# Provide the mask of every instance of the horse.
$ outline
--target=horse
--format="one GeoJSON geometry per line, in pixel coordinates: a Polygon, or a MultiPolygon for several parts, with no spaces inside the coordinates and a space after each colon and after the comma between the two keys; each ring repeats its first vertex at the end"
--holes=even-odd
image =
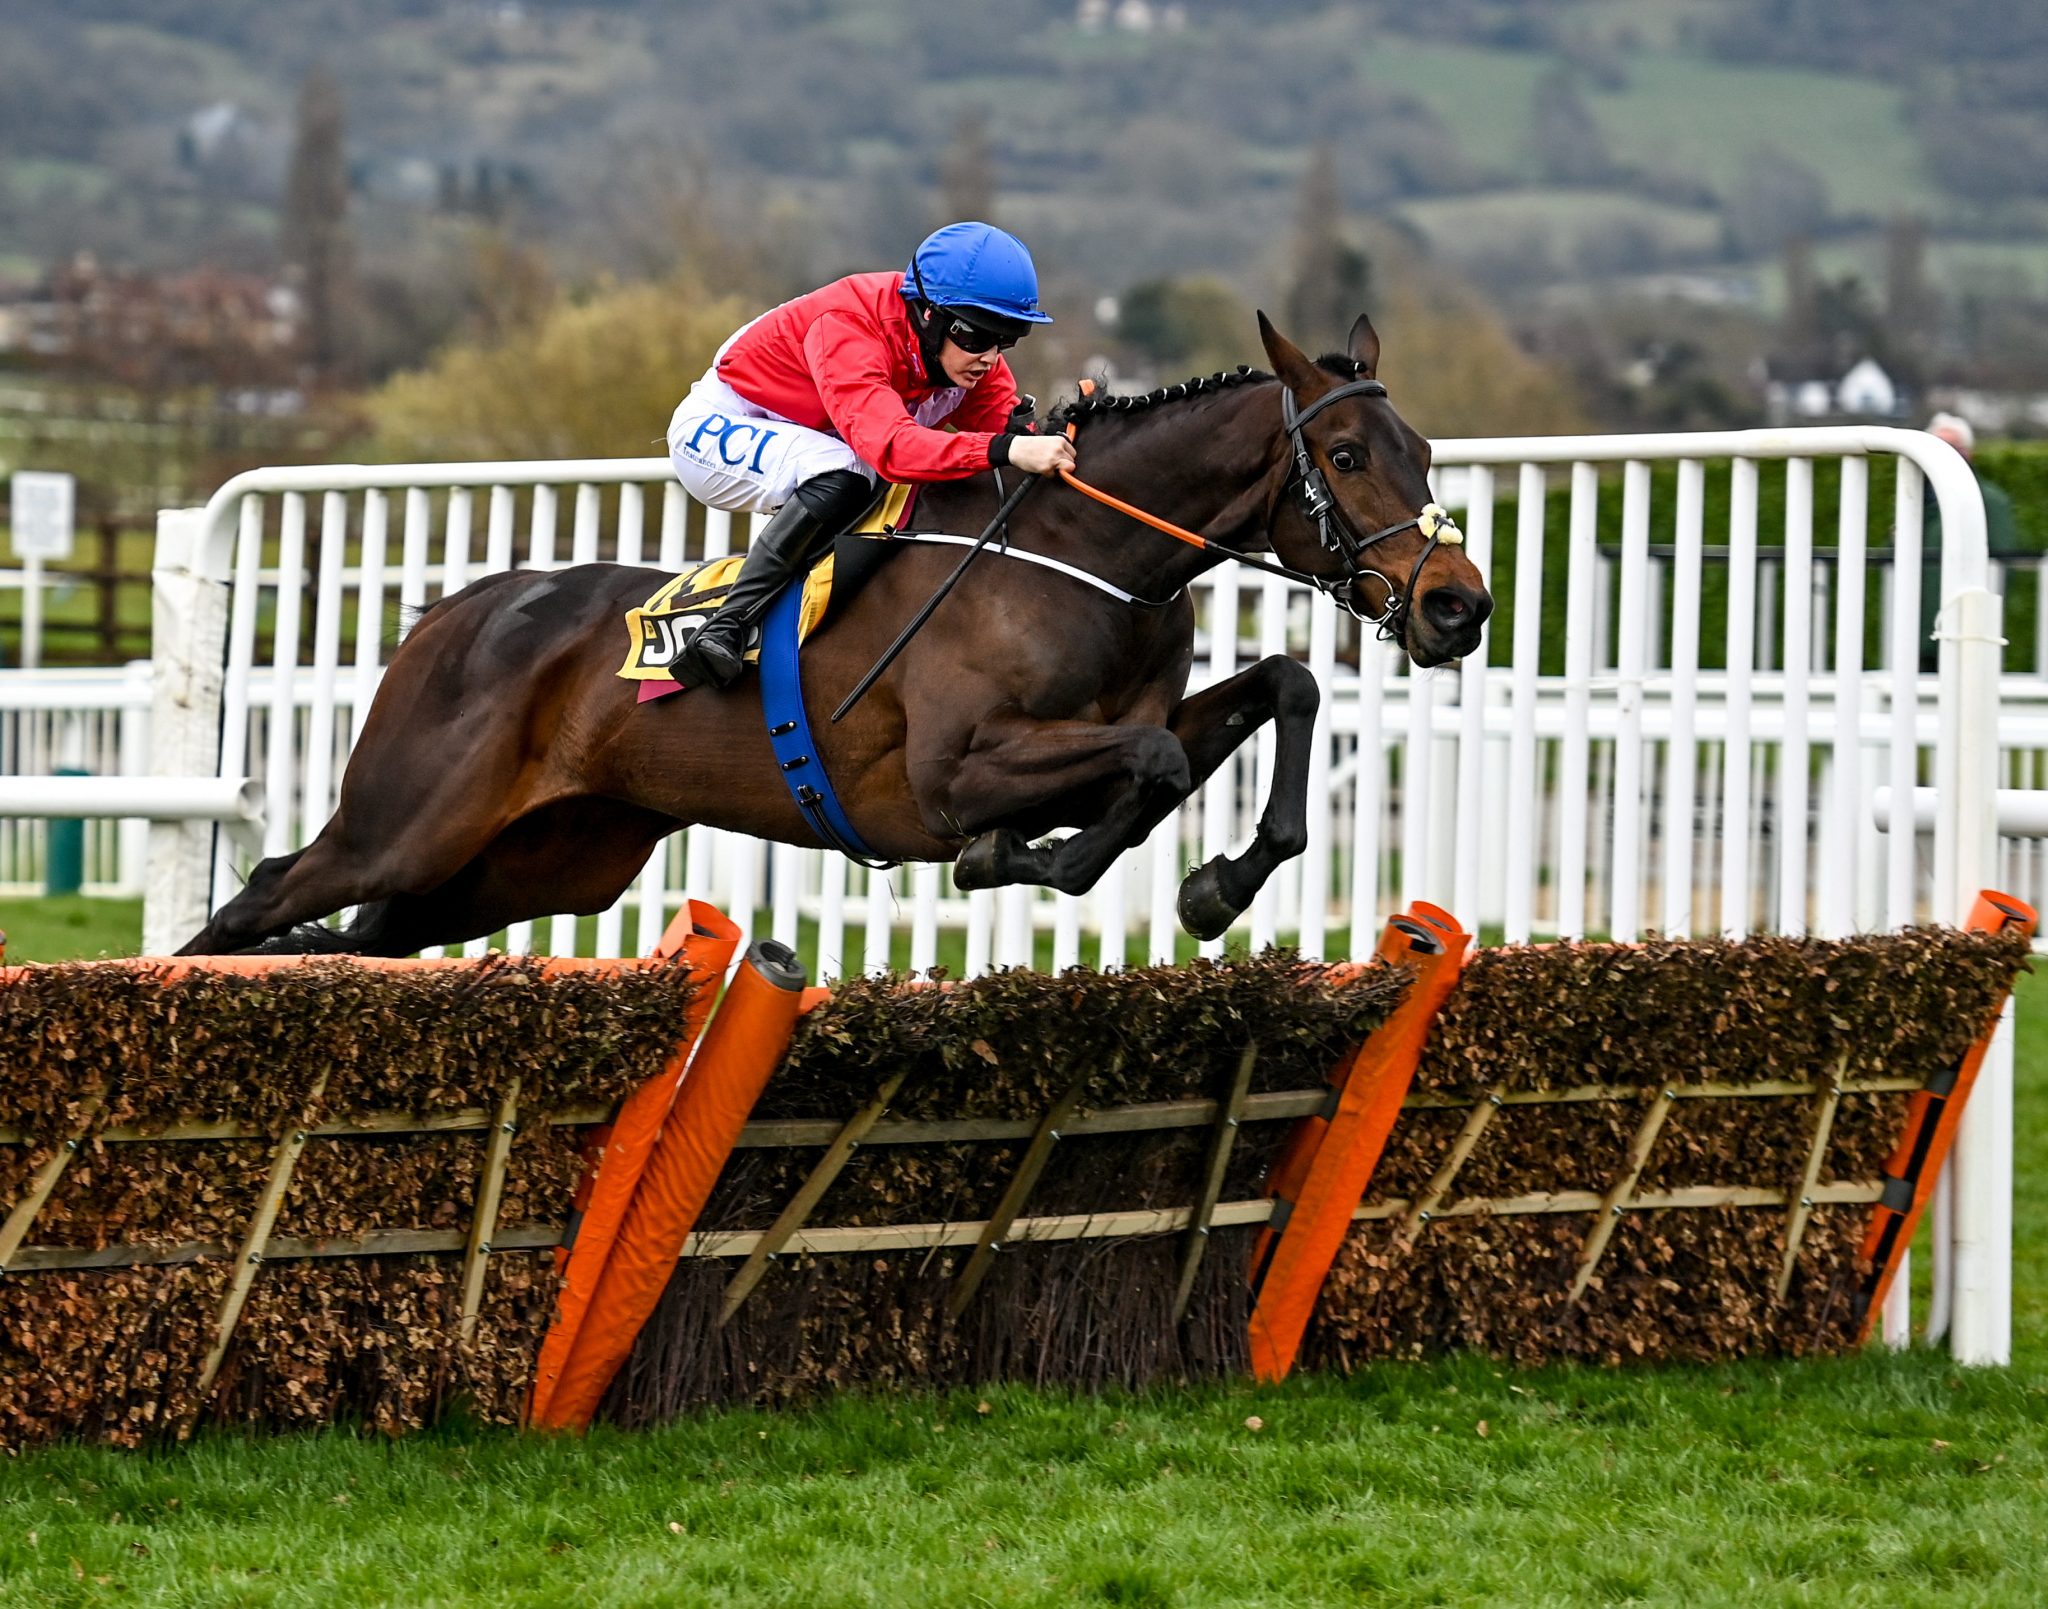
{"type": "MultiPolygon", "coordinates": [[[[616,673],[625,615],[666,579],[660,571],[598,563],[489,575],[428,607],[391,658],[348,764],[334,815],[305,849],[264,860],[180,954],[303,949],[392,956],[491,935],[522,919],[609,908],[667,834],[696,823],[810,847],[822,840],[787,791],[765,737],[758,677],[643,703],[616,673]],[[318,924],[350,906],[356,913],[339,931],[318,924]]],[[[1249,847],[1191,870],[1178,893],[1181,924],[1200,939],[1221,936],[1279,864],[1305,849],[1307,786],[1320,688],[1304,664],[1274,655],[1188,698],[1195,626],[1188,583],[1225,559],[1049,481],[1008,516],[1007,542],[1069,569],[985,554],[842,723],[814,722],[822,759],[858,836],[888,860],[950,862],[962,890],[1026,882],[1081,894],[1269,720],[1277,731],[1272,789],[1249,847]]],[[[1258,315],[1270,372],[1242,369],[1140,397],[1087,396],[1057,409],[1090,483],[1227,548],[1272,554],[1431,668],[1472,651],[1493,604],[1485,583],[1429,500],[1429,448],[1378,384],[1379,337],[1361,316],[1343,351],[1312,360],[1258,315]]],[[[959,561],[956,548],[906,542],[804,646],[799,676],[811,710],[831,709],[959,561]]],[[[995,471],[920,489],[917,525],[956,534],[989,524],[1001,498],[995,471]]]]}

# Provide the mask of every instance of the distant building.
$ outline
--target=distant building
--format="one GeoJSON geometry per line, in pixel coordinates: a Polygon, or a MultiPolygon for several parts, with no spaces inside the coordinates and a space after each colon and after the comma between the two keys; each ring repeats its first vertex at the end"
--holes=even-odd
{"type": "Polygon", "coordinates": [[[240,163],[260,154],[265,140],[262,127],[234,101],[218,101],[188,115],[178,126],[176,140],[179,165],[191,173],[232,163],[240,163]]]}
{"type": "Polygon", "coordinates": [[[2030,436],[2048,433],[2048,392],[2001,391],[1975,387],[1950,387],[1931,388],[1926,401],[1931,409],[1955,413],[1968,421],[1981,436],[2030,436]]]}
{"type": "Polygon", "coordinates": [[[288,281],[207,267],[163,276],[104,269],[92,254],[83,251],[32,284],[0,289],[0,358],[50,374],[148,386],[189,385],[278,386],[293,376],[303,319],[302,297],[288,281]]]}
{"type": "Polygon", "coordinates": [[[1176,0],[1093,0],[1080,0],[1076,10],[1076,25],[1083,33],[1103,33],[1113,26],[1117,31],[1137,35],[1148,35],[1155,32],[1178,32],[1187,28],[1188,8],[1176,0]]]}
{"type": "Polygon", "coordinates": [[[1837,411],[1845,414],[1878,417],[1892,417],[1903,412],[1903,393],[1889,374],[1874,360],[1865,357],[1857,363],[1836,383],[1834,401],[1837,411]]]}
{"type": "Polygon", "coordinates": [[[1774,424],[1810,424],[1854,420],[1896,421],[1906,418],[1911,403],[1905,391],[1879,362],[1865,356],[1837,374],[1792,371],[1776,363],[1768,368],[1764,389],[1767,419],[1774,424]]]}

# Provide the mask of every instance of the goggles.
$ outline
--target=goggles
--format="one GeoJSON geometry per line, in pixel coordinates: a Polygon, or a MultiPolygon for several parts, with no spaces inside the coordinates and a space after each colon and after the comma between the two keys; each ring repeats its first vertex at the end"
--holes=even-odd
{"type": "Polygon", "coordinates": [[[1000,335],[953,316],[945,329],[945,338],[965,353],[976,355],[992,349],[1001,352],[1013,348],[1021,337],[1013,335],[1000,335]]]}

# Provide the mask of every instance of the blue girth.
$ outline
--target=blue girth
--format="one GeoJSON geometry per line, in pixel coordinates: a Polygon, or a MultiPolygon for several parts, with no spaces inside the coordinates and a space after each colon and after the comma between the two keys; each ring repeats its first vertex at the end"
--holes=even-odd
{"type": "Polygon", "coordinates": [[[786,786],[801,813],[821,839],[848,857],[877,868],[897,864],[881,860],[857,833],[841,806],[815,744],[806,711],[799,675],[799,627],[804,587],[801,582],[787,586],[774,601],[762,623],[758,656],[762,701],[770,745],[786,786]]]}

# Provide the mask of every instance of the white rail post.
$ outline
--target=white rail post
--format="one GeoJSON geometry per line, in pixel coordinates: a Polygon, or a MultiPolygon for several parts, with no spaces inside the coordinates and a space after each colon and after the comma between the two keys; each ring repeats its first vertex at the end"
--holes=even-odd
{"type": "MultiPolygon", "coordinates": [[[[227,550],[212,551],[204,510],[161,510],[152,575],[152,655],[155,669],[151,715],[151,774],[162,776],[214,776],[220,756],[221,706],[229,608],[227,550]]],[[[201,928],[209,916],[215,827],[207,822],[152,823],[144,888],[143,951],[154,956],[169,954],[201,928]]]]}
{"type": "MultiPolygon", "coordinates": [[[[1961,1122],[1949,1165],[1952,1190],[1949,1306],[1951,1352],[1960,1364],[2004,1364],[2010,1361],[2013,1164],[2012,1110],[2013,1088],[2012,1008],[2009,1001],[1961,1122]]],[[[1941,622],[1944,689],[1953,684],[1955,715],[1950,769],[1940,777],[1940,814],[1949,817],[1953,847],[1943,911],[1958,921],[1996,870],[1997,677],[2002,647],[2000,599],[1985,587],[1966,584],[1948,595],[1941,622]]],[[[1948,536],[1952,499],[1943,498],[1944,536],[1948,536]]]]}
{"type": "MultiPolygon", "coordinates": [[[[124,777],[147,776],[151,762],[149,706],[152,695],[152,667],[147,660],[136,660],[124,665],[123,682],[135,695],[136,703],[125,703],[118,717],[118,773],[124,777]]],[[[146,819],[132,818],[121,821],[118,831],[118,890],[130,896],[142,893],[148,857],[149,825],[146,819]]]]}

